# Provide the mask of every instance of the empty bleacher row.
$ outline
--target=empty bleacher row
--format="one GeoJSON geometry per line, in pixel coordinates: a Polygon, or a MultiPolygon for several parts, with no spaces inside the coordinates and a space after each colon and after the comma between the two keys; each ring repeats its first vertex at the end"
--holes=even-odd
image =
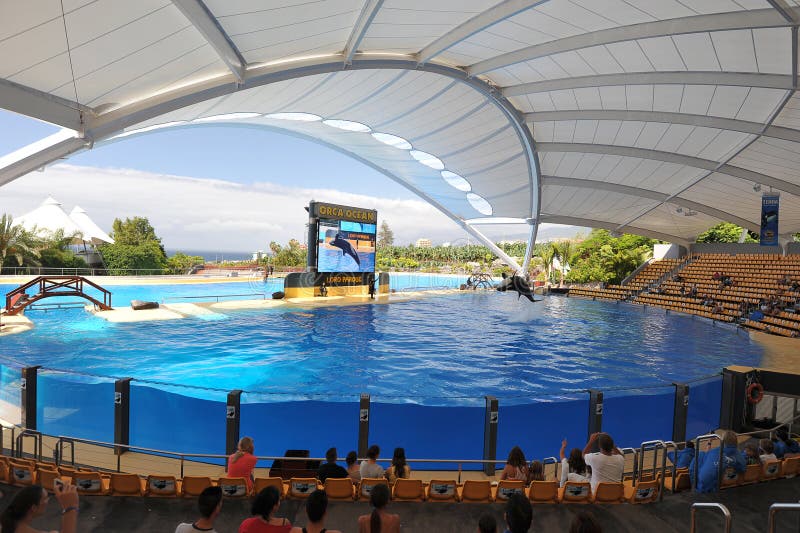
{"type": "Polygon", "coordinates": [[[646,289],[652,284],[677,267],[683,262],[683,259],[664,259],[656,261],[652,261],[644,268],[628,281],[624,287],[632,291],[641,291],[646,289]]]}

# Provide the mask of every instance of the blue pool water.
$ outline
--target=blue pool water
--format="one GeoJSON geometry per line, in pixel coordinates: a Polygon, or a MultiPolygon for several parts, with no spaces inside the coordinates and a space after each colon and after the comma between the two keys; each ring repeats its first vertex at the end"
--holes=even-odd
{"type": "MultiPolygon", "coordinates": [[[[376,401],[446,406],[482,404],[484,394],[495,395],[507,404],[577,399],[585,389],[633,388],[689,380],[717,373],[728,364],[758,366],[763,351],[745,334],[694,318],[636,306],[555,297],[533,304],[512,294],[481,292],[432,297],[400,303],[299,309],[288,306],[265,311],[227,311],[207,317],[161,322],[110,324],[79,309],[27,312],[37,326],[29,332],[0,339],[0,357],[17,363],[110,377],[134,377],[138,380],[186,386],[181,393],[198,398],[218,396],[204,387],[223,391],[237,389],[286,400],[311,398],[331,401],[350,399],[359,392],[369,392],[376,401]]],[[[134,299],[181,302],[183,296],[267,293],[281,289],[280,280],[264,285],[260,282],[190,285],[110,286],[116,307],[134,299]]],[[[459,284],[459,278],[437,277],[436,281],[394,278],[394,285],[459,284]]],[[[10,289],[0,285],[0,294],[10,289]]]]}

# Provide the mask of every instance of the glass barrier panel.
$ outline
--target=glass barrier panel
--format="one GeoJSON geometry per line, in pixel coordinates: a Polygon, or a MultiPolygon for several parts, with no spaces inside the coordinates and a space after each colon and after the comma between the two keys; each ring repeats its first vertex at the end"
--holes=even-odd
{"type": "Polygon", "coordinates": [[[16,367],[6,364],[0,365],[0,417],[10,423],[18,425],[21,421],[21,367],[16,367]]]}
{"type": "Polygon", "coordinates": [[[673,426],[674,404],[674,386],[665,386],[661,387],[635,390],[613,391],[604,394],[604,400],[602,426],[603,431],[611,435],[617,447],[629,447],[638,448],[643,441],[657,440],[671,440],[673,426]]]}
{"type": "MultiPolygon", "coordinates": [[[[162,386],[158,389],[151,387],[131,384],[130,424],[130,445],[169,451],[181,451],[187,453],[225,454],[226,416],[226,402],[213,399],[203,399],[187,395],[191,389],[162,386]]],[[[207,396],[206,391],[196,392],[207,396]]]]}
{"type": "MultiPolygon", "coordinates": [[[[240,435],[253,437],[256,455],[283,456],[287,450],[309,450],[309,457],[324,457],[327,449],[336,446],[339,457],[343,457],[351,450],[357,450],[359,415],[359,405],[357,397],[350,401],[289,400],[282,398],[278,401],[269,401],[269,396],[246,393],[241,398],[241,412],[240,435]]],[[[267,467],[271,464],[259,464],[259,467],[267,467]]]]}
{"type": "MultiPolygon", "coordinates": [[[[527,462],[549,456],[558,456],[562,440],[566,438],[568,442],[567,452],[574,447],[583,448],[586,442],[589,404],[587,394],[586,399],[531,403],[518,405],[503,405],[503,398],[499,398],[497,460],[503,463],[512,447],[520,446],[524,452],[527,462]]],[[[502,469],[502,464],[498,464],[498,469],[502,469]]]]}
{"type": "Polygon", "coordinates": [[[689,401],[687,419],[686,439],[691,439],[699,435],[710,433],[719,428],[722,392],[722,376],[716,376],[712,378],[697,382],[689,383],[689,401]]]}
{"type": "Polygon", "coordinates": [[[45,370],[39,370],[37,388],[37,418],[38,430],[46,434],[57,436],[69,436],[112,443],[114,435],[114,384],[112,380],[45,370]]]}

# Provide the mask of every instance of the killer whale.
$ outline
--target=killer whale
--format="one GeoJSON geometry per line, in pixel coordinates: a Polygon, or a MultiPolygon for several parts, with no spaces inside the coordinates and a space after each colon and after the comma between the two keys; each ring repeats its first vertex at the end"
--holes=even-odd
{"type": "Polygon", "coordinates": [[[509,291],[514,291],[518,292],[518,299],[522,296],[524,296],[532,302],[537,302],[533,297],[533,292],[526,280],[522,277],[515,274],[509,277],[507,274],[503,273],[502,276],[503,278],[497,287],[497,290],[502,292],[509,291]]]}
{"type": "Polygon", "coordinates": [[[344,238],[341,233],[337,233],[334,238],[329,244],[342,250],[343,256],[346,254],[352,257],[356,263],[360,266],[360,259],[356,251],[350,242],[345,239],[344,238]]]}

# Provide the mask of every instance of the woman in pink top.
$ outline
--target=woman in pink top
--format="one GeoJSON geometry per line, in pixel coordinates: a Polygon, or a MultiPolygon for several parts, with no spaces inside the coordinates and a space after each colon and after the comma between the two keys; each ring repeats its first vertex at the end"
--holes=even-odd
{"type": "Polygon", "coordinates": [[[227,473],[228,477],[235,478],[244,478],[247,484],[248,492],[252,491],[253,481],[253,472],[258,459],[253,455],[254,451],[254,443],[252,438],[248,437],[242,437],[238,444],[237,451],[229,457],[227,473]]]}

